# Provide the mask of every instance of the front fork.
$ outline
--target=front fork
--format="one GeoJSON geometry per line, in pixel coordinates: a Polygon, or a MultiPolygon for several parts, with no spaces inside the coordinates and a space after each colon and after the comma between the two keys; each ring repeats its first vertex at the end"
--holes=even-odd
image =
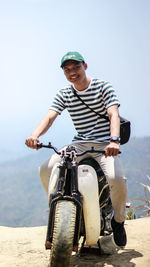
{"type": "Polygon", "coordinates": [[[70,189],[71,194],[69,195],[64,194],[64,191],[66,179],[66,166],[62,165],[64,166],[59,166],[60,169],[57,186],[56,193],[50,195],[49,208],[50,206],[49,214],[47,232],[45,247],[47,249],[51,249],[52,242],[53,236],[53,232],[55,215],[55,211],[57,202],[62,200],[69,201],[73,201],[76,206],[76,220],[74,236],[73,249],[73,251],[78,251],[78,244],[80,229],[82,210],[82,197],[78,190],[78,181],[77,166],[72,166],[70,170],[71,171],[70,176],[70,181],[71,191],[70,189]]]}

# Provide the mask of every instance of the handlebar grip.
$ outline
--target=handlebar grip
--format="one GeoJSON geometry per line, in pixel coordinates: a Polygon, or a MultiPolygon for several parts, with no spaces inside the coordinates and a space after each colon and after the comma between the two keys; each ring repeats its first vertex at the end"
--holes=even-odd
{"type": "Polygon", "coordinates": [[[42,148],[43,144],[42,143],[38,143],[37,146],[37,148],[42,148]]]}

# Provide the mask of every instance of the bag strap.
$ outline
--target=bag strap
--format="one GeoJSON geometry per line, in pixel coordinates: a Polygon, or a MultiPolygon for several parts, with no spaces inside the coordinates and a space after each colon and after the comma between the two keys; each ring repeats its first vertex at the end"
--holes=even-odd
{"type": "Polygon", "coordinates": [[[99,117],[103,118],[108,121],[110,121],[108,117],[104,115],[100,114],[88,106],[80,97],[77,93],[75,89],[73,87],[73,91],[74,93],[81,102],[88,108],[93,112],[99,116],[99,117]]]}

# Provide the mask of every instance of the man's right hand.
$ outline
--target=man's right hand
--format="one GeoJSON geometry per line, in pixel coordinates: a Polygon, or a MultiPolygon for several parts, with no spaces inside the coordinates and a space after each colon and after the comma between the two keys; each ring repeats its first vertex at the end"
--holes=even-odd
{"type": "Polygon", "coordinates": [[[33,149],[38,149],[40,148],[37,148],[37,144],[40,142],[38,138],[42,135],[45,134],[52,124],[54,120],[55,120],[59,113],[57,113],[57,112],[53,110],[49,110],[45,117],[43,118],[37,126],[35,130],[31,134],[31,136],[26,139],[25,144],[29,147],[33,149]]]}
{"type": "Polygon", "coordinates": [[[27,138],[25,142],[26,145],[30,148],[35,149],[40,149],[38,148],[37,148],[37,144],[40,142],[38,138],[34,136],[31,136],[27,138]]]}

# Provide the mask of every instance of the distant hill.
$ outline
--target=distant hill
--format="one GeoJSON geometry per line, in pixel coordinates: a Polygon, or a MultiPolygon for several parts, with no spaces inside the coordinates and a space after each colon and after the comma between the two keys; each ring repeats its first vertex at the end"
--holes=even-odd
{"type": "MultiPolygon", "coordinates": [[[[44,160],[45,161],[51,155],[51,151],[45,150],[43,150],[32,152],[32,154],[20,158],[7,161],[0,163],[0,225],[7,226],[36,226],[43,225],[47,224],[48,210],[47,196],[42,188],[38,172],[38,168],[44,160]]],[[[128,184],[128,198],[139,197],[144,197],[144,190],[140,185],[136,183],[138,181],[147,182],[146,175],[150,175],[150,137],[146,138],[131,138],[129,143],[121,147],[122,154],[121,155],[123,162],[125,170],[126,175],[128,179],[127,186],[128,184]]]]}
{"type": "Polygon", "coordinates": [[[41,185],[40,179],[39,177],[38,168],[44,160],[51,156],[51,151],[41,150],[40,152],[34,151],[36,152],[16,160],[5,162],[0,164],[0,220],[0,225],[11,226],[32,226],[43,225],[47,223],[48,208],[47,199],[46,195],[41,185]]]}
{"type": "Polygon", "coordinates": [[[138,197],[142,197],[143,195],[143,187],[142,187],[136,182],[140,182],[147,183],[146,175],[150,175],[150,137],[145,137],[147,138],[131,138],[130,142],[123,146],[121,146],[122,156],[122,158],[126,175],[128,180],[127,179],[128,189],[128,194],[129,198],[138,197]]]}

